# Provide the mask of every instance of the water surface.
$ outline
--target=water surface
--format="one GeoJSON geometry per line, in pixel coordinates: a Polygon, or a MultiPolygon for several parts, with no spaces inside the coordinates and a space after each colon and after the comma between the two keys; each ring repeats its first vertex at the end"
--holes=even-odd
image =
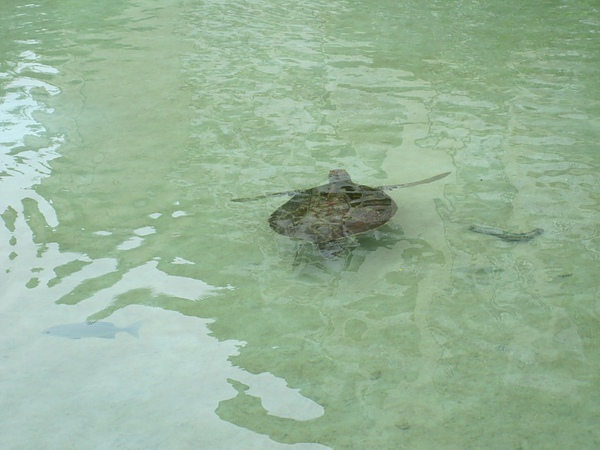
{"type": "Polygon", "coordinates": [[[64,442],[91,448],[335,448],[591,448],[600,445],[596,422],[599,401],[598,262],[600,91],[599,81],[600,14],[594,2],[422,2],[331,2],[111,1],[93,5],[73,2],[4,2],[0,8],[0,151],[0,309],[3,406],[0,421],[2,448],[64,448],[64,442]],[[375,186],[415,181],[449,170],[453,175],[435,183],[391,192],[400,209],[390,224],[361,238],[359,247],[342,259],[324,260],[315,251],[270,231],[265,220],[285,199],[275,198],[236,204],[231,199],[322,184],[333,168],[345,168],[356,182],[375,186]],[[142,320],[138,339],[121,332],[112,339],[57,339],[41,332],[53,326],[102,320],[121,328],[142,320]],[[511,243],[467,230],[475,224],[521,233],[540,227],[546,232],[529,242],[511,243]]]}

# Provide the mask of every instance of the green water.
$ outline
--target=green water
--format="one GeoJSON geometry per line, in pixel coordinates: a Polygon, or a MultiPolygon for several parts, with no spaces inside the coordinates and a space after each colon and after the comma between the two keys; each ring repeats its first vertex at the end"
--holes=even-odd
{"type": "Polygon", "coordinates": [[[309,2],[156,0],[87,2],[3,2],[0,6],[0,342],[0,447],[4,449],[75,448],[338,449],[599,448],[597,421],[600,401],[600,297],[598,293],[600,189],[600,9],[595,1],[487,1],[309,2]],[[452,170],[451,176],[431,184],[390,192],[400,208],[391,223],[360,239],[359,246],[342,258],[327,261],[311,248],[272,233],[265,221],[282,197],[235,204],[231,199],[322,184],[333,168],[345,168],[357,182],[374,186],[410,182],[452,170]],[[122,328],[142,320],[139,339],[121,332],[114,339],[67,339],[42,333],[47,327],[102,319],[122,328]],[[512,243],[467,231],[474,224],[521,232],[543,227],[545,233],[530,242],[512,243]]]}

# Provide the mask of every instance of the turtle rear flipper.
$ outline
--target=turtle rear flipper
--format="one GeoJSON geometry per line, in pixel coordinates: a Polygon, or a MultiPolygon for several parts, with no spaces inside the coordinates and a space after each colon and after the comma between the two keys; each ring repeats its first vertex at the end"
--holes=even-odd
{"type": "Polygon", "coordinates": [[[350,251],[352,248],[357,246],[356,240],[348,238],[349,239],[340,239],[316,244],[317,248],[318,248],[320,253],[324,258],[329,259],[337,258],[350,251]]]}

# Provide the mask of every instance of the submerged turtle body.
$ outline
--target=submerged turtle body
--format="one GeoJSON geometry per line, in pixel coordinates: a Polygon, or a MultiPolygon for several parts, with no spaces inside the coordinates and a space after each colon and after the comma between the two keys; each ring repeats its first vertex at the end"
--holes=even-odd
{"type": "Polygon", "coordinates": [[[322,249],[334,241],[342,240],[351,236],[378,228],[390,220],[397,211],[397,204],[380,188],[375,188],[354,183],[346,171],[339,169],[330,171],[329,178],[329,183],[298,192],[286,203],[273,212],[269,218],[269,226],[276,232],[283,235],[312,242],[322,249]]]}

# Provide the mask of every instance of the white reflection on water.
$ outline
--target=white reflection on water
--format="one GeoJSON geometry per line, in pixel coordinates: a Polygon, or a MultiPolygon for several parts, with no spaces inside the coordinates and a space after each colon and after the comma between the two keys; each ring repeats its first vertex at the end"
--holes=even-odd
{"type": "MultiPolygon", "coordinates": [[[[207,296],[212,295],[223,289],[227,288],[211,286],[200,280],[190,278],[168,275],[157,268],[158,261],[154,260],[147,263],[141,266],[133,268],[123,275],[120,280],[108,288],[97,291],[89,298],[88,302],[98,302],[99,306],[107,303],[120,295],[136,289],[148,288],[154,294],[161,294],[189,300],[199,300],[207,296]]],[[[114,261],[114,269],[116,269],[116,261],[114,261]]]]}
{"type": "MultiPolygon", "coordinates": [[[[51,226],[56,226],[58,222],[52,206],[34,191],[33,188],[43,177],[50,176],[49,162],[59,156],[56,150],[62,141],[62,135],[49,136],[44,128],[33,116],[33,112],[53,112],[42,103],[34,99],[32,91],[39,88],[50,95],[56,95],[60,92],[58,88],[46,82],[19,75],[25,69],[35,67],[38,72],[52,72],[52,68],[39,63],[32,64],[18,64],[8,73],[0,73],[0,79],[9,80],[3,87],[4,94],[0,102],[0,120],[2,132],[0,136],[0,193],[0,213],[6,211],[9,207],[18,212],[23,213],[20,199],[27,198],[34,199],[38,204],[40,211],[51,226]],[[33,149],[26,141],[27,139],[43,144],[33,149]]],[[[24,52],[20,55],[28,60],[36,59],[33,52],[24,52]]]]}
{"type": "Polygon", "coordinates": [[[61,90],[47,82],[21,75],[23,71],[35,69],[37,73],[55,73],[55,69],[37,62],[37,55],[31,51],[25,51],[20,54],[21,62],[8,62],[10,70],[0,74],[4,94],[0,102],[0,122],[2,126],[0,140],[0,213],[5,226],[0,228],[0,254],[3,269],[0,273],[0,281],[5,293],[18,297],[23,280],[27,281],[27,275],[35,270],[39,272],[40,262],[35,259],[39,247],[33,243],[33,233],[27,223],[29,219],[25,207],[26,203],[33,201],[48,226],[53,227],[58,225],[56,214],[50,202],[38,194],[34,189],[41,179],[50,175],[50,161],[58,157],[57,149],[64,138],[60,135],[50,135],[44,127],[34,118],[34,113],[52,113],[51,109],[34,98],[34,91],[43,92],[47,95],[57,95],[61,90]]]}

